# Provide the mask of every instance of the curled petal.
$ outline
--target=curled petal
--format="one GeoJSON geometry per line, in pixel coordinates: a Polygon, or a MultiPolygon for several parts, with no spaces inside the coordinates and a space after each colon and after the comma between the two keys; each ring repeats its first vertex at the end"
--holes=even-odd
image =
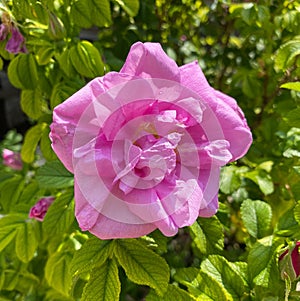
{"type": "Polygon", "coordinates": [[[125,63],[120,72],[144,78],[159,78],[171,80],[175,81],[179,81],[179,72],[178,67],[174,60],[167,56],[159,43],[146,43],[136,42],[131,48],[128,56],[125,63]]]}
{"type": "MultiPolygon", "coordinates": [[[[231,161],[237,160],[247,152],[252,142],[252,136],[244,116],[234,99],[210,87],[206,79],[197,62],[194,62],[180,67],[181,77],[181,83],[185,86],[198,93],[202,100],[209,105],[211,109],[210,114],[214,114],[222,130],[224,137],[223,139],[227,140],[231,144],[229,149],[232,156],[231,161]],[[192,73],[194,77],[190,77],[192,73]]],[[[213,128],[215,124],[211,123],[210,118],[204,116],[202,126],[209,128],[213,128]]]]}

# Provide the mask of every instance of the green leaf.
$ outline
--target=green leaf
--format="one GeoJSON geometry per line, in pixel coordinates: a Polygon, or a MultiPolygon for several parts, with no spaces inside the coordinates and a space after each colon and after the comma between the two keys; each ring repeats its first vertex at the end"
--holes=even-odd
{"type": "Polygon", "coordinates": [[[20,194],[19,202],[23,204],[31,204],[35,197],[39,191],[39,187],[37,182],[33,180],[33,181],[27,184],[22,191],[21,196],[20,194]]]}
{"type": "Polygon", "coordinates": [[[294,217],[298,224],[300,225],[300,202],[299,200],[294,208],[294,217]]]}
{"type": "Polygon", "coordinates": [[[64,101],[77,91],[84,86],[85,82],[81,80],[77,79],[71,81],[61,82],[55,85],[54,85],[50,99],[51,110],[52,109],[64,101]]]}
{"type": "Polygon", "coordinates": [[[231,296],[224,288],[220,283],[209,274],[206,273],[202,271],[201,270],[197,277],[198,284],[193,293],[197,298],[197,300],[210,301],[226,301],[233,300],[231,296]]]}
{"type": "Polygon", "coordinates": [[[289,83],[285,83],[280,86],[280,88],[286,88],[284,89],[294,90],[298,92],[300,92],[300,82],[287,82],[289,83]]]}
{"type": "Polygon", "coordinates": [[[18,201],[21,193],[22,193],[25,183],[25,181],[21,175],[15,175],[15,176],[4,181],[0,184],[1,189],[0,192],[0,203],[2,208],[5,212],[9,212],[14,206],[18,201]]]}
{"type": "Polygon", "coordinates": [[[50,127],[48,127],[44,129],[44,130],[40,140],[40,149],[44,157],[47,161],[51,161],[58,160],[57,156],[56,155],[52,149],[51,145],[51,141],[49,137],[50,129],[50,127]]]}
{"type": "Polygon", "coordinates": [[[250,281],[256,284],[265,287],[269,287],[273,276],[278,277],[279,273],[278,269],[276,265],[277,261],[276,251],[280,243],[276,240],[273,239],[273,236],[267,236],[257,241],[252,248],[249,253],[248,258],[248,266],[250,281]]]}
{"type": "Polygon", "coordinates": [[[91,277],[85,287],[82,296],[80,300],[85,301],[91,301],[95,300],[100,301],[112,301],[119,300],[119,297],[121,289],[121,285],[119,280],[118,271],[118,267],[116,261],[109,259],[102,263],[102,265],[93,269],[91,272],[91,277]]]}
{"type": "Polygon", "coordinates": [[[115,2],[119,4],[126,12],[129,16],[133,17],[137,15],[139,10],[139,1],[137,0],[115,0],[115,2]]]}
{"type": "Polygon", "coordinates": [[[71,11],[71,15],[73,19],[74,23],[80,27],[87,28],[91,27],[93,24],[100,27],[107,26],[111,24],[111,17],[110,4],[108,0],[78,0],[73,4],[71,11]]]}
{"type": "Polygon", "coordinates": [[[293,40],[291,40],[286,43],[282,45],[281,45],[276,54],[275,59],[275,66],[277,69],[285,71],[286,70],[293,64],[295,59],[300,53],[300,38],[298,37],[293,40]]]}
{"type": "Polygon", "coordinates": [[[19,276],[20,276],[18,272],[14,270],[10,269],[6,270],[5,269],[5,274],[4,278],[5,278],[3,286],[4,286],[7,291],[11,291],[15,290],[15,289],[17,285],[19,280],[19,276]]]}
{"type": "Polygon", "coordinates": [[[4,69],[3,68],[4,63],[2,58],[0,56],[0,70],[4,69]]]}
{"type": "Polygon", "coordinates": [[[84,28],[88,28],[92,26],[93,25],[92,20],[92,14],[90,6],[90,1],[82,0],[77,0],[71,7],[71,15],[75,24],[79,26],[84,28]]]}
{"type": "Polygon", "coordinates": [[[224,237],[222,225],[216,216],[214,216],[208,219],[206,218],[199,218],[193,225],[189,227],[191,235],[196,246],[201,253],[205,255],[217,253],[221,252],[223,250],[224,242],[224,237]]]}
{"type": "Polygon", "coordinates": [[[35,60],[33,54],[20,54],[14,58],[10,63],[8,67],[8,77],[11,83],[17,88],[26,90],[33,90],[37,87],[38,77],[37,68],[35,60]]]}
{"type": "Polygon", "coordinates": [[[101,240],[96,237],[92,237],[87,240],[78,251],[76,251],[72,260],[71,264],[71,268],[70,272],[73,274],[79,274],[83,273],[90,272],[92,268],[97,267],[103,264],[112,253],[112,241],[108,240],[101,240]]]}
{"type": "Polygon", "coordinates": [[[220,182],[220,189],[223,193],[228,194],[232,193],[238,189],[240,187],[241,183],[241,179],[237,172],[237,167],[233,165],[229,166],[225,166],[221,169],[220,182]]]}
{"type": "Polygon", "coordinates": [[[245,287],[249,288],[248,266],[247,262],[237,261],[235,262],[228,262],[229,266],[237,273],[238,273],[242,280],[245,286],[245,287]]]}
{"type": "Polygon", "coordinates": [[[259,92],[261,89],[261,82],[260,82],[256,73],[250,72],[248,71],[243,78],[242,83],[242,90],[244,94],[250,98],[254,98],[259,97],[260,93],[259,92]]]}
{"type": "Polygon", "coordinates": [[[73,66],[71,61],[70,54],[70,49],[64,49],[62,53],[63,54],[57,55],[57,61],[58,59],[60,69],[70,78],[75,76],[76,75],[76,71],[73,66]]]}
{"type": "Polygon", "coordinates": [[[201,268],[203,271],[211,276],[221,284],[231,295],[233,300],[240,300],[245,292],[246,292],[246,288],[243,280],[237,271],[232,268],[229,263],[224,257],[217,255],[211,255],[201,263],[201,268]]]}
{"type": "Polygon", "coordinates": [[[158,296],[153,289],[152,289],[148,295],[147,294],[146,301],[190,301],[197,300],[187,292],[180,288],[172,284],[169,284],[166,292],[163,297],[158,296]]]}
{"type": "Polygon", "coordinates": [[[24,113],[29,117],[33,119],[37,119],[42,115],[45,110],[45,104],[43,100],[42,91],[41,93],[40,89],[36,89],[34,90],[23,90],[21,94],[21,107],[24,113]]]}
{"type": "Polygon", "coordinates": [[[198,283],[196,279],[198,275],[199,271],[199,269],[194,267],[187,267],[189,268],[185,268],[177,269],[176,272],[173,277],[174,277],[175,281],[187,287],[189,291],[190,287],[193,290],[194,287],[198,285],[198,283]]]}
{"type": "Polygon", "coordinates": [[[128,278],[133,282],[142,285],[147,285],[155,289],[157,293],[161,296],[166,292],[169,279],[169,268],[167,264],[164,259],[146,247],[142,243],[137,240],[133,239],[126,239],[122,240],[115,240],[115,254],[120,264],[125,271],[128,278]]]}
{"type": "Polygon", "coordinates": [[[46,123],[40,123],[30,128],[26,133],[21,151],[21,156],[23,161],[27,163],[31,163],[34,161],[35,157],[35,151],[44,131],[48,126],[46,123]]]}
{"type": "Polygon", "coordinates": [[[37,170],[36,178],[40,186],[40,187],[51,188],[62,188],[69,187],[73,186],[73,175],[67,170],[65,168],[60,161],[51,161],[53,162],[48,162],[37,170]]]}
{"type": "Polygon", "coordinates": [[[249,179],[256,183],[259,187],[262,192],[266,195],[273,193],[274,189],[274,185],[271,176],[264,170],[259,168],[252,171],[245,173],[244,176],[249,179]]]}
{"type": "Polygon", "coordinates": [[[52,237],[64,233],[66,233],[69,228],[74,220],[74,212],[73,191],[69,192],[66,192],[57,197],[51,205],[48,210],[45,216],[43,223],[43,231],[47,236],[52,237]]]}
{"type": "Polygon", "coordinates": [[[54,54],[54,50],[50,43],[50,46],[41,47],[38,49],[37,56],[37,61],[39,65],[44,65],[48,64],[51,60],[54,54]]]}
{"type": "Polygon", "coordinates": [[[81,41],[75,46],[70,49],[70,58],[74,67],[78,73],[86,77],[92,78],[103,75],[104,71],[104,65],[101,58],[100,54],[97,48],[91,43],[87,41],[81,41]]]}
{"type": "Polygon", "coordinates": [[[299,108],[292,110],[285,115],[284,118],[288,124],[289,126],[294,127],[300,128],[300,108],[299,108]]]}
{"type": "Polygon", "coordinates": [[[294,208],[292,208],[285,212],[279,219],[275,233],[278,235],[286,236],[290,236],[294,235],[298,236],[300,229],[299,223],[295,220],[295,215],[294,208]]]}
{"type": "Polygon", "coordinates": [[[30,261],[34,256],[38,244],[32,222],[31,221],[27,221],[22,224],[22,226],[18,227],[18,230],[16,238],[16,254],[20,260],[26,263],[30,261]]]}
{"type": "Polygon", "coordinates": [[[244,224],[248,232],[252,237],[257,238],[261,238],[267,235],[271,228],[272,212],[270,205],[262,201],[258,200],[254,201],[247,199],[242,203],[241,208],[241,216],[244,224]]]}
{"type": "Polygon", "coordinates": [[[21,227],[24,222],[24,217],[23,215],[15,214],[10,214],[4,216],[0,218],[0,252],[12,241],[17,233],[19,227],[21,227]]]}
{"type": "Polygon", "coordinates": [[[54,252],[49,258],[46,264],[45,271],[45,277],[49,285],[64,295],[68,296],[69,291],[71,286],[72,278],[70,271],[70,264],[72,257],[69,253],[65,252],[54,252]]]}

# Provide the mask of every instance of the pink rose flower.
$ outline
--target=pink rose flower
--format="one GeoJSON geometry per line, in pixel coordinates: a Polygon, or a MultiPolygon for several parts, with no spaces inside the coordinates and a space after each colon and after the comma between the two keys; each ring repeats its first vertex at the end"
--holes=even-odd
{"type": "Polygon", "coordinates": [[[29,217],[35,219],[39,221],[43,221],[48,209],[55,199],[55,197],[51,196],[47,197],[45,197],[40,199],[30,210],[29,215],[29,217]]]}
{"type": "Polygon", "coordinates": [[[17,170],[21,170],[23,167],[23,166],[21,158],[20,153],[14,152],[8,149],[4,149],[2,153],[3,160],[3,164],[13,169],[17,170]]]}
{"type": "Polygon", "coordinates": [[[159,44],[138,42],[132,46],[125,63],[120,72],[111,72],[102,77],[93,80],[63,103],[57,106],[54,110],[50,136],[54,150],[67,169],[75,175],[75,213],[81,230],[87,230],[102,239],[139,237],[147,234],[158,228],[165,236],[174,236],[179,228],[193,224],[198,216],[207,217],[214,215],[218,208],[219,173],[222,166],[243,156],[251,145],[252,137],[243,114],[235,100],[210,87],[197,62],[193,62],[180,67],[166,55],[159,44]]]}

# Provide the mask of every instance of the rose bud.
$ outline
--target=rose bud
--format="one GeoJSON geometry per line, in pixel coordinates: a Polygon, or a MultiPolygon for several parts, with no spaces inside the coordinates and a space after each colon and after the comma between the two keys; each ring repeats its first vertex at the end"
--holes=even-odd
{"type": "Polygon", "coordinates": [[[40,199],[30,210],[29,215],[30,218],[33,218],[39,221],[43,221],[48,209],[55,199],[55,197],[51,196],[47,197],[45,197],[40,199]]]}
{"type": "Polygon", "coordinates": [[[14,152],[8,149],[4,149],[2,154],[3,160],[3,164],[13,169],[17,170],[21,170],[23,167],[22,161],[21,158],[20,153],[14,152]]]}
{"type": "Polygon", "coordinates": [[[49,15],[49,19],[48,30],[50,38],[57,40],[63,39],[65,37],[66,31],[63,22],[54,14],[50,12],[49,15]]]}
{"type": "Polygon", "coordinates": [[[279,267],[281,271],[281,275],[282,279],[285,279],[287,275],[291,280],[292,281],[298,278],[300,274],[300,252],[299,254],[300,248],[300,241],[298,241],[294,247],[284,251],[279,257],[279,267]]]}

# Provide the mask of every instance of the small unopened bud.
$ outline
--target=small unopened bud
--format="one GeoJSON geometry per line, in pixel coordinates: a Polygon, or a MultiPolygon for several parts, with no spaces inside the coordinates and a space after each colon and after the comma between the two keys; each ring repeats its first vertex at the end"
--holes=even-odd
{"type": "Polygon", "coordinates": [[[66,31],[63,23],[54,13],[50,12],[49,13],[49,19],[48,30],[50,38],[51,38],[55,40],[60,40],[64,38],[66,34],[66,31]]]}
{"type": "Polygon", "coordinates": [[[29,217],[35,219],[39,221],[43,221],[48,209],[55,199],[55,197],[51,196],[47,197],[45,197],[40,199],[30,210],[29,215],[29,217]]]}
{"type": "Polygon", "coordinates": [[[3,164],[11,168],[16,170],[20,170],[23,168],[23,164],[21,158],[20,153],[16,152],[14,152],[8,149],[4,149],[2,153],[3,160],[3,164]]]}
{"type": "Polygon", "coordinates": [[[296,280],[300,275],[300,252],[299,254],[300,248],[300,241],[299,241],[291,248],[290,248],[282,253],[279,257],[279,266],[281,273],[281,277],[282,279],[286,279],[287,277],[292,281],[296,280]]]}

